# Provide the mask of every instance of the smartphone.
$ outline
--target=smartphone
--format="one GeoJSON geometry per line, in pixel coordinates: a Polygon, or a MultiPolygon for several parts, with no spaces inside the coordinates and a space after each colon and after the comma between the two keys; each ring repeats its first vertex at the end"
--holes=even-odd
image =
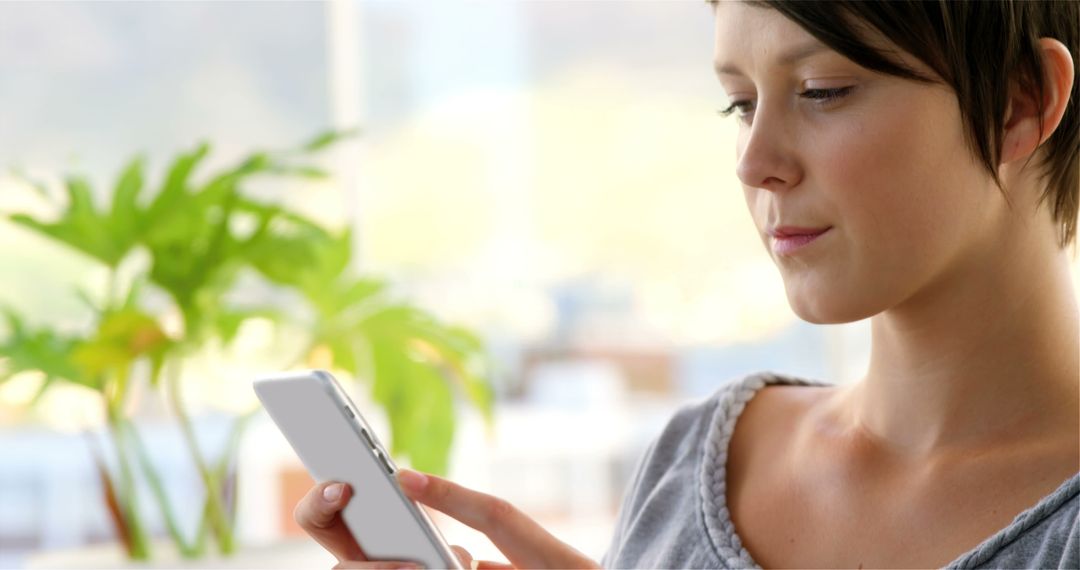
{"type": "Polygon", "coordinates": [[[405,495],[394,477],[396,467],[380,441],[335,379],[327,371],[314,370],[263,377],[254,381],[254,389],[262,404],[315,480],[321,482],[332,480],[348,483],[354,494],[342,513],[342,518],[368,559],[416,562],[429,569],[442,568],[465,570],[423,508],[405,495]]]}

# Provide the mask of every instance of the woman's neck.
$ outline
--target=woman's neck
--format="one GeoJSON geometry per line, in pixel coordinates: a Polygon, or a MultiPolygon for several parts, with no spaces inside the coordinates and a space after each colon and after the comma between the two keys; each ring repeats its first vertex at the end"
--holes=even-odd
{"type": "Polygon", "coordinates": [[[965,452],[1056,434],[1080,432],[1080,319],[1066,252],[1041,246],[1033,239],[1028,244],[1017,242],[982,257],[972,256],[966,264],[905,303],[872,318],[872,352],[867,377],[845,395],[846,416],[863,432],[890,450],[917,460],[951,451],[965,452]]]}

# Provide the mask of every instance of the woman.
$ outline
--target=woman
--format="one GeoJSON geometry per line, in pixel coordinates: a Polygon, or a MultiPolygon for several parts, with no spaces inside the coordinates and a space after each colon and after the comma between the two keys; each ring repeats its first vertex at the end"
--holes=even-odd
{"type": "MultiPolygon", "coordinates": [[[[789,302],[800,318],[819,324],[872,318],[872,357],[864,379],[844,387],[770,374],[756,375],[722,386],[712,398],[683,407],[648,449],[628,490],[604,567],[1080,567],[1080,319],[1068,269],[1068,247],[1076,238],[1078,179],[1077,51],[1080,10],[1076,3],[836,3],[776,1],[759,3],[723,2],[716,6],[716,69],[739,125],[737,173],[761,237],[783,277],[789,302]]],[[[403,470],[399,480],[410,496],[487,534],[515,567],[594,567],[597,563],[556,539],[507,503],[438,478],[403,470]]],[[[342,485],[314,487],[295,512],[299,523],[348,567],[384,567],[391,563],[366,561],[337,516],[350,494],[342,485]]],[[[454,547],[467,565],[469,553],[454,547]]]]}

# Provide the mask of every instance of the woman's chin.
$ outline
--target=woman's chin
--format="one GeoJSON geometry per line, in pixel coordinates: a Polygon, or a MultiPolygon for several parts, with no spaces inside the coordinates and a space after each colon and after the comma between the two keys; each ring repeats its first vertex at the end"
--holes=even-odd
{"type": "Polygon", "coordinates": [[[813,324],[840,324],[854,322],[868,318],[880,312],[876,305],[855,294],[848,294],[836,288],[794,287],[786,284],[786,290],[789,303],[793,311],[800,319],[813,324]]]}

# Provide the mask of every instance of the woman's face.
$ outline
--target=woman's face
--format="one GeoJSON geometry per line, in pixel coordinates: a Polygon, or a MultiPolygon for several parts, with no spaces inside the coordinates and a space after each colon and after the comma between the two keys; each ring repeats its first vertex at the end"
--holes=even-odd
{"type": "MultiPolygon", "coordinates": [[[[722,88],[737,108],[729,120],[738,120],[737,170],[750,211],[764,243],[781,272],[791,306],[802,319],[817,323],[850,322],[918,299],[961,273],[965,262],[987,258],[1000,241],[1007,208],[991,178],[965,145],[963,126],[955,94],[942,84],[925,84],[872,72],[837,54],[775,10],[722,1],[716,8],[715,62],[722,88]],[[787,226],[788,235],[826,230],[807,243],[808,238],[775,236],[769,233],[787,226]]],[[[924,64],[903,53],[902,62],[933,77],[924,64]]]]}

